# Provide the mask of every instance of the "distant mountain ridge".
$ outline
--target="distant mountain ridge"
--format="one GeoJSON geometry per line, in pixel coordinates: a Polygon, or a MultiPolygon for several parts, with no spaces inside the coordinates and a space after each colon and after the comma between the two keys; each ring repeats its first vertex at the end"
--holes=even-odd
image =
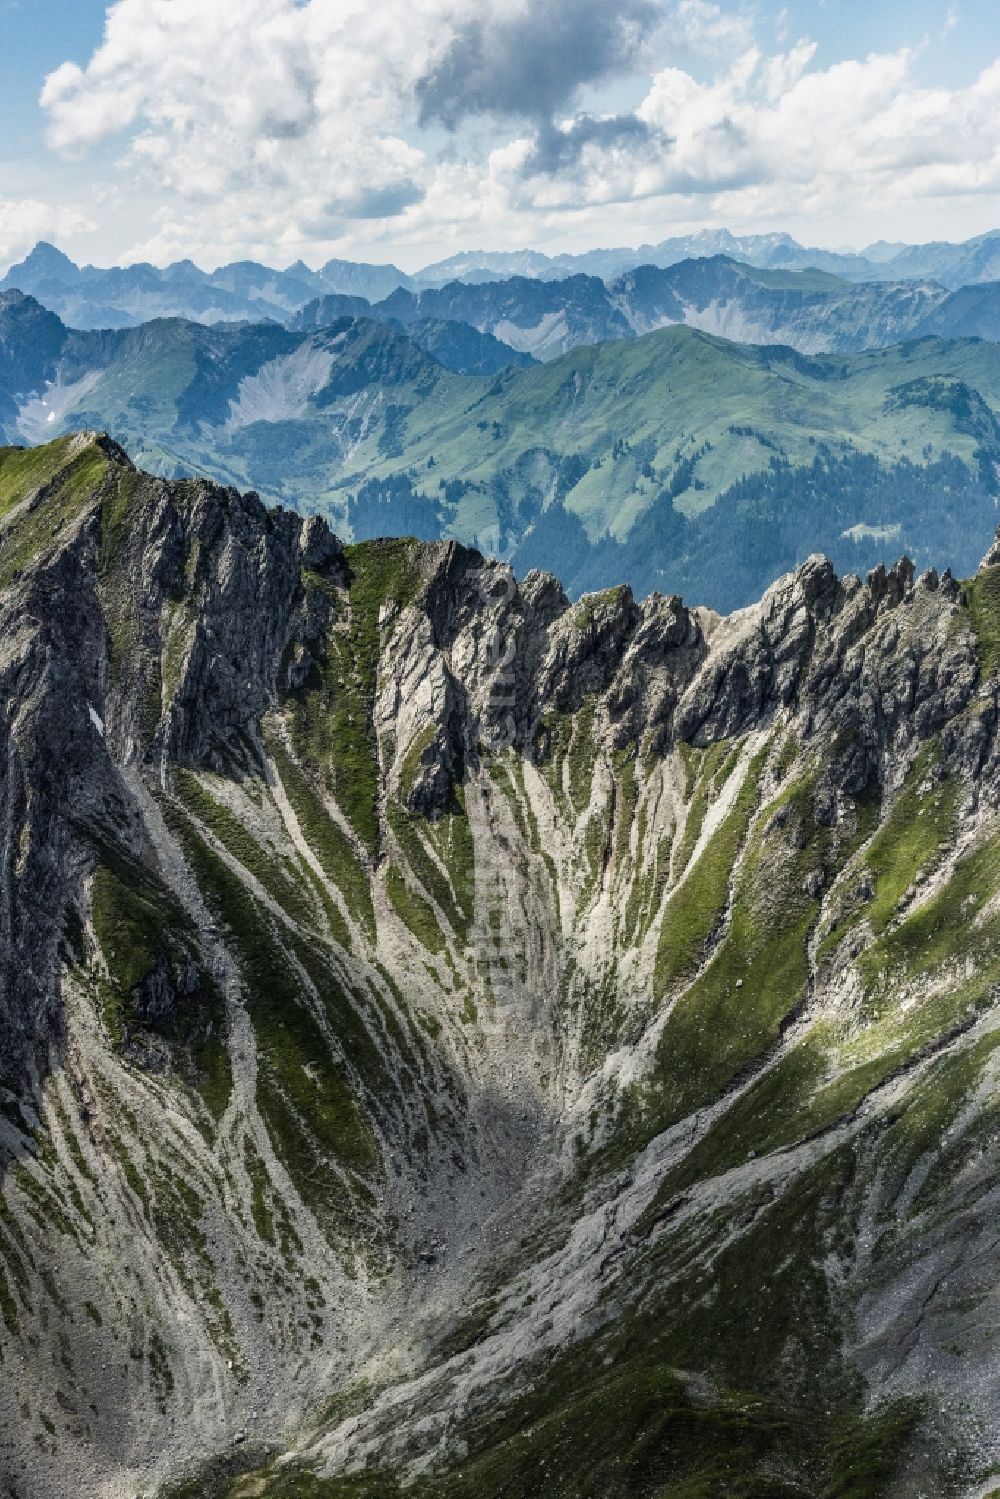
{"type": "MultiPolygon", "coordinates": [[[[949,337],[949,292],[932,282],[854,283],[821,271],[764,271],[722,256],[682,261],[671,267],[642,266],[608,282],[582,274],[547,282],[519,276],[500,281],[450,284],[417,292],[400,288],[366,314],[391,319],[405,329],[428,317],[464,322],[544,361],[579,345],[638,336],[662,327],[684,324],[744,343],[785,344],[804,353],[855,352],[923,335],[925,320],[936,316],[935,332],[949,337]]],[[[970,337],[997,324],[991,307],[1000,305],[1000,288],[983,288],[975,303],[961,303],[963,333],[970,337]]]]}
{"type": "MultiPolygon", "coordinates": [[[[487,282],[459,282],[417,291],[400,288],[375,305],[347,296],[328,296],[312,301],[289,321],[293,328],[319,327],[341,316],[369,316],[407,330],[417,338],[428,321],[464,325],[541,361],[558,357],[576,346],[638,336],[659,328],[683,324],[743,343],[787,345],[802,353],[853,353],[925,336],[998,338],[1000,334],[1000,282],[950,292],[932,281],[854,283],[824,271],[768,271],[720,256],[682,261],[666,269],[646,265],[608,282],[582,274],[547,281],[521,276],[487,282]]],[[[493,351],[494,367],[500,367],[501,351],[493,351]]],[[[487,372],[487,351],[480,372],[487,372]]]]}
{"type": "Polygon", "coordinates": [[[578,348],[539,366],[477,374],[453,373],[398,327],[367,317],[296,331],[274,323],[207,326],[172,318],[113,332],[70,330],[31,297],[0,292],[0,441],[33,444],[82,429],[106,429],[145,467],[164,476],[202,474],[308,513],[317,510],[356,539],[388,534],[460,540],[511,560],[519,573],[558,566],[573,594],[627,580],[640,591],[679,592],[719,608],[738,607],[809,553],[822,548],[845,571],[865,569],[906,549],[919,565],[935,556],[960,572],[972,565],[995,524],[1000,470],[1000,360],[989,342],[930,338],[860,354],[802,355],[787,347],[741,345],[683,325],[578,348]]]}
{"type": "Polygon", "coordinates": [[[282,271],[249,261],[232,263],[207,273],[187,259],[161,268],[146,263],[106,268],[79,266],[53,246],[41,241],[21,263],[11,267],[0,283],[0,291],[16,289],[34,296],[73,325],[81,327],[129,327],[157,316],[184,316],[207,322],[271,318],[282,321],[317,296],[332,292],[379,300],[410,279],[395,267],[332,260],[316,272],[299,260],[282,271]]]}
{"type": "Polygon", "coordinates": [[[549,256],[536,250],[462,252],[409,275],[394,265],[331,260],[315,271],[300,260],[281,270],[243,260],[206,272],[187,259],[162,268],[147,264],[103,268],[77,265],[53,245],[41,241],[23,261],[11,267],[0,281],[0,290],[17,289],[36,297],[73,327],[129,327],[157,316],[183,316],[206,322],[266,318],[284,321],[324,294],[356,296],[377,304],[401,289],[415,293],[457,282],[472,284],[517,278],[547,282],[586,274],[608,283],[645,265],[665,269],[687,260],[726,257],[767,271],[820,270],[853,281],[936,281],[947,290],[1000,280],[1000,230],[957,244],[941,242],[912,246],[877,243],[859,254],[804,247],[787,234],[736,235],[725,229],[669,238],[655,244],[549,256]]]}
{"type": "MultiPolygon", "coordinates": [[[[276,321],[206,324],[194,319],[160,318],[135,327],[99,330],[67,328],[60,318],[34,298],[17,291],[0,291],[0,322],[4,327],[1,346],[6,351],[9,379],[50,379],[36,361],[40,351],[46,356],[51,346],[63,351],[75,348],[86,349],[85,363],[100,366],[134,342],[142,350],[177,331],[176,326],[205,329],[205,348],[220,340],[223,346],[269,347],[282,345],[283,324],[276,321]],[[158,328],[159,334],[146,332],[158,328]]],[[[536,362],[530,354],[521,353],[468,325],[426,318],[417,320],[405,331],[393,324],[402,341],[426,352],[434,363],[459,374],[491,374],[510,367],[525,367],[536,362]]],[[[340,307],[369,309],[363,298],[338,297],[322,325],[336,337],[359,313],[339,311],[340,307]]],[[[3,404],[4,375],[0,371],[0,426],[5,419],[3,404]]],[[[293,347],[304,340],[289,335],[283,343],[293,347]]],[[[305,323],[292,334],[320,325],[305,323]]]]}

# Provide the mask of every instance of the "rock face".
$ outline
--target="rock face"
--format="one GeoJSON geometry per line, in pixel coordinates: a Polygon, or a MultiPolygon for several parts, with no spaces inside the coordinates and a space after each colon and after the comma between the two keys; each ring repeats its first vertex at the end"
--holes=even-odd
{"type": "Polygon", "coordinates": [[[381,541],[344,549],[321,521],[265,508],[253,494],[142,475],[106,437],[0,451],[0,809],[2,816],[0,1091],[0,1477],[10,1495],[182,1493],[423,1495],[978,1494],[1000,1457],[991,1307],[997,1293],[995,1099],[1000,981],[1000,862],[996,854],[1000,568],[993,553],[968,585],[901,563],[859,581],[815,556],[732,617],[619,587],[572,604],[548,574],[525,579],[454,544],[381,541]]]}

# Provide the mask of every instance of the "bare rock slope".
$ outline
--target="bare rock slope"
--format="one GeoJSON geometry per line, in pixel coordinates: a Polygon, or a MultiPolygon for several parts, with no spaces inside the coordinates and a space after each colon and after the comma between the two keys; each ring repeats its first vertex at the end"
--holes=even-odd
{"type": "Polygon", "coordinates": [[[997,716],[1000,568],[993,552],[969,584],[899,565],[858,581],[815,556],[731,618],[620,588],[571,605],[549,575],[525,579],[458,546],[387,540],[344,549],[323,525],[216,486],[143,476],[106,437],[0,451],[0,922],[0,1492],[12,1496],[455,1496],[982,1496],[1000,1465],[996,1107],[1000,966],[997,716]]]}

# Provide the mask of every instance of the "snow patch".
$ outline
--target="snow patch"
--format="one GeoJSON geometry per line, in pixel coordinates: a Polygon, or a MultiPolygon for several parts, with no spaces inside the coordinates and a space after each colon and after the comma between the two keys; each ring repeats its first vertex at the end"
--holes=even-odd
{"type": "Polygon", "coordinates": [[[901,534],[901,523],[886,524],[881,526],[874,526],[862,523],[858,523],[842,531],[841,537],[859,543],[867,539],[879,542],[890,542],[897,541],[901,534]]]}
{"type": "Polygon", "coordinates": [[[88,703],[88,711],[90,719],[98,733],[103,739],[105,730],[103,720],[92,705],[88,703]]]}

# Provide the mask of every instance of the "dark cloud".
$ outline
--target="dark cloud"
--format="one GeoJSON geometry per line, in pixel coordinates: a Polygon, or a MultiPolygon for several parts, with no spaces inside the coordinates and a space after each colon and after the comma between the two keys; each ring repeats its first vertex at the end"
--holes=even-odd
{"type": "Polygon", "coordinates": [[[390,219],[424,199],[424,188],[414,181],[397,181],[381,187],[366,187],[343,198],[332,199],[331,210],[350,219],[390,219]]]}
{"type": "Polygon", "coordinates": [[[402,180],[381,186],[361,187],[332,197],[308,211],[303,207],[299,210],[298,221],[304,231],[314,238],[336,238],[343,234],[353,220],[392,218],[402,213],[425,198],[425,189],[417,182],[402,180]]]}
{"type": "Polygon", "coordinates": [[[402,213],[405,209],[422,201],[425,195],[424,189],[417,182],[404,181],[378,188],[371,188],[352,198],[349,205],[350,217],[361,219],[374,219],[392,217],[402,213]]]}
{"type": "Polygon", "coordinates": [[[633,114],[602,118],[580,115],[565,129],[546,122],[538,130],[533,151],[522,166],[523,175],[552,174],[575,166],[585,146],[593,145],[606,150],[621,145],[642,146],[651,140],[653,133],[648,125],[633,114]]]}
{"type": "Polygon", "coordinates": [[[265,109],[261,117],[260,132],[266,138],[292,140],[304,138],[315,126],[319,119],[319,111],[316,100],[316,79],[305,67],[293,66],[289,70],[287,85],[283,91],[280,103],[265,109]]]}
{"type": "Polygon", "coordinates": [[[453,130],[468,116],[490,114],[547,120],[570,103],[579,87],[622,72],[633,62],[644,40],[663,18],[657,0],[538,0],[531,10],[508,17],[476,18],[462,25],[441,63],[417,87],[421,123],[439,122],[453,130]]]}

